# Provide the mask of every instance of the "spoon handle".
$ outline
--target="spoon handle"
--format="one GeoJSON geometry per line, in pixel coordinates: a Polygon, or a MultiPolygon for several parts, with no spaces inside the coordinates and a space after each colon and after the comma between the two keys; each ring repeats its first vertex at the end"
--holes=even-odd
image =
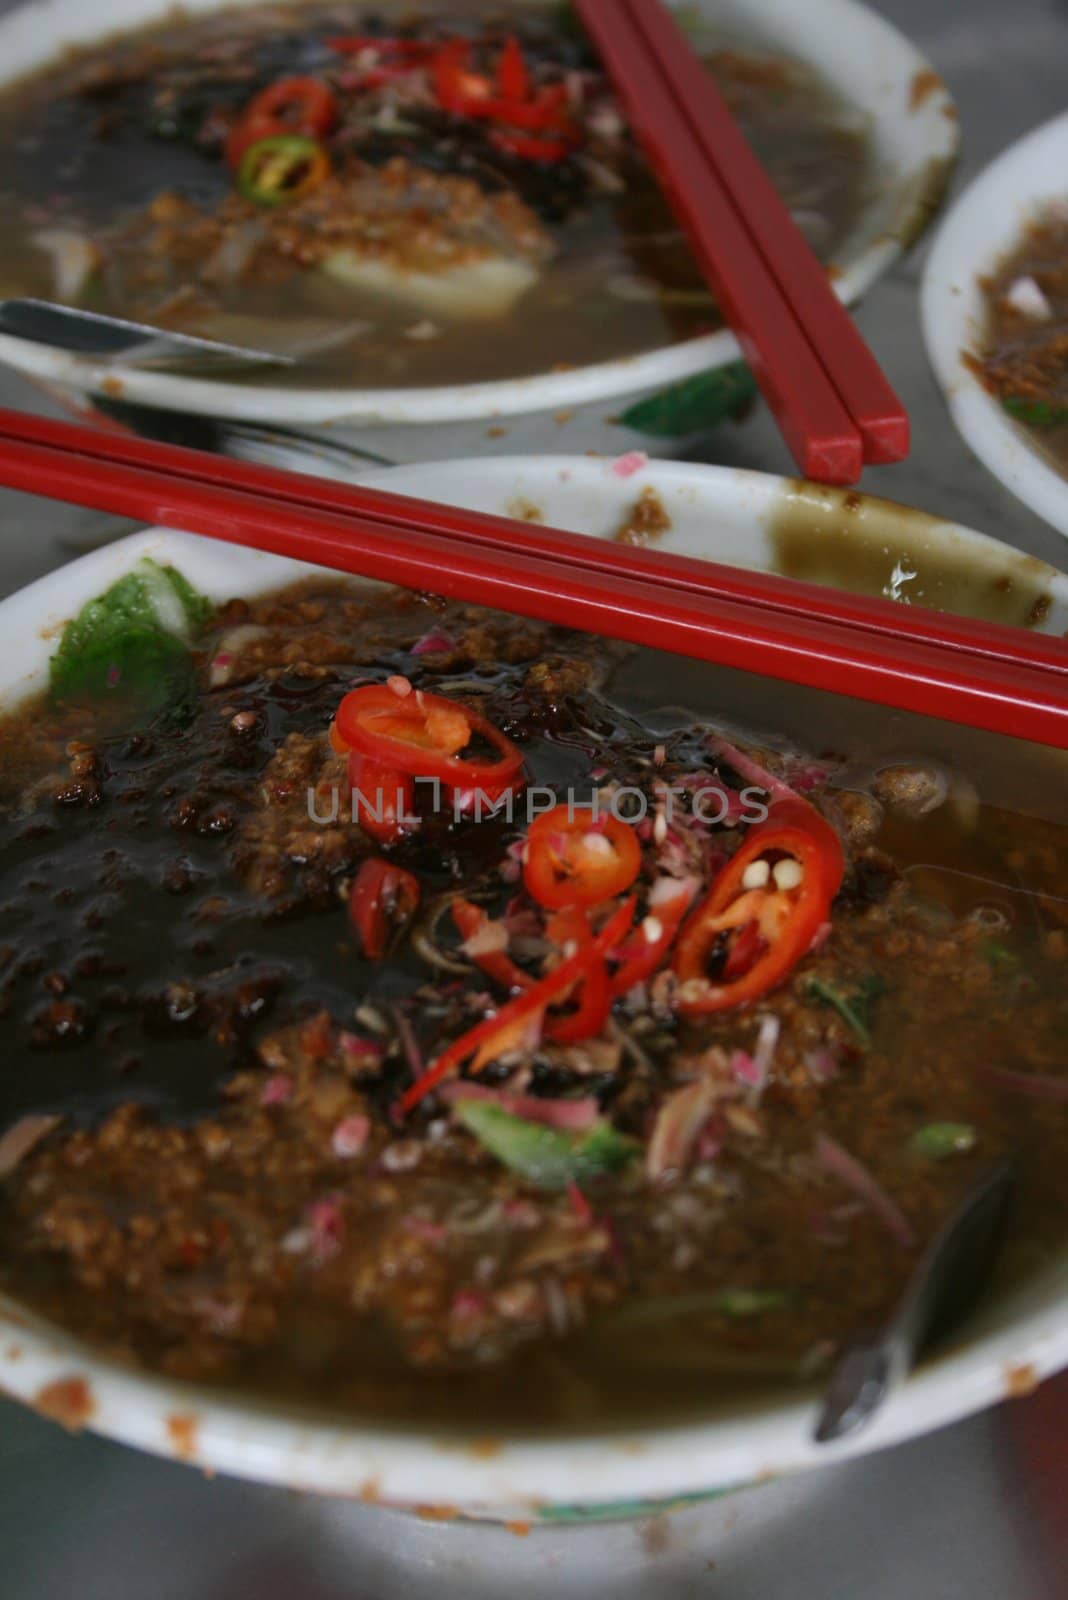
{"type": "Polygon", "coordinates": [[[868,1339],[858,1339],[845,1347],[838,1359],[824,1397],[814,1436],[818,1443],[831,1442],[856,1431],[881,1405],[894,1378],[891,1347],[884,1330],[868,1339]]]}

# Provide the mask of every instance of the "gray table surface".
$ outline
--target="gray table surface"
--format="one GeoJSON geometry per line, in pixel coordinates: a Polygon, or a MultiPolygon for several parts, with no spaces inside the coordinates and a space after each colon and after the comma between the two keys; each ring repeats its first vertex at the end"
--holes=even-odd
{"type": "MultiPolygon", "coordinates": [[[[389,1597],[530,1595],[723,1596],[743,1600],[1064,1600],[1068,1595],[1068,1376],[1019,1401],[890,1451],[633,1527],[539,1531],[520,1541],[502,1530],[424,1524],[362,1506],[336,1505],[235,1482],[215,1481],[88,1436],[72,1438],[11,1404],[0,1402],[0,1594],[8,1600],[290,1600],[385,1600],[389,1597]]],[[[1068,0],[883,0],[882,9],[920,44],[957,96],[965,148],[956,187],[1022,134],[1064,108],[1068,95],[1068,0]]],[[[1001,489],[957,439],[928,369],[919,332],[916,295],[925,252],[922,247],[871,292],[858,321],[912,411],[915,445],[908,464],[869,471],[863,486],[985,530],[1059,566],[1067,561],[1062,539],[1001,489]]],[[[92,515],[0,492],[0,593],[10,592],[61,563],[98,526],[92,515]]],[[[709,440],[708,459],[772,470],[790,470],[781,445],[765,417],[709,440]]],[[[41,410],[40,397],[19,379],[0,371],[0,404],[41,410]]],[[[426,457],[447,454],[448,442],[426,432],[416,446],[426,457]]],[[[582,450],[586,442],[569,433],[551,447],[582,450]]]]}

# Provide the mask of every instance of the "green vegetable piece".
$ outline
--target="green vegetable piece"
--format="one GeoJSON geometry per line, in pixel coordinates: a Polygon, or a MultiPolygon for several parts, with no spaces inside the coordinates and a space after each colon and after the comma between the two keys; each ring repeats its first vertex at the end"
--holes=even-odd
{"type": "Polygon", "coordinates": [[[758,390],[747,364],[738,361],[683,381],[637,403],[621,414],[619,421],[630,429],[656,437],[679,437],[709,429],[728,417],[736,418],[753,399],[758,390]]]}
{"type": "Polygon", "coordinates": [[[719,1290],[696,1290],[688,1293],[652,1297],[627,1303],[614,1313],[614,1320],[626,1325],[683,1320],[694,1321],[714,1315],[743,1319],[786,1308],[796,1303],[797,1295],[791,1290],[732,1287],[719,1290]]]}
{"type": "Polygon", "coordinates": [[[296,134],[267,135],[248,147],[241,159],[237,174],[237,186],[245,196],[261,205],[274,206],[288,199],[301,197],[319,184],[329,172],[329,166],[321,145],[316,139],[296,134]]]}
{"type": "Polygon", "coordinates": [[[784,1309],[792,1303],[794,1296],[786,1290],[739,1288],[732,1288],[721,1291],[715,1296],[714,1305],[715,1309],[732,1318],[747,1318],[761,1315],[766,1312],[784,1309]]]}
{"type": "Polygon", "coordinates": [[[210,615],[213,607],[174,569],[145,558],[104,593],[87,603],[79,614],[66,625],[59,647],[50,661],[50,686],[54,698],[61,701],[117,699],[146,711],[185,702],[194,689],[191,649],[194,636],[210,615]]]}
{"type": "Polygon", "coordinates": [[[1018,965],[1019,959],[1018,955],[1007,946],[999,941],[991,940],[981,946],[981,953],[990,964],[996,968],[1006,968],[1018,965]]]}
{"type": "Polygon", "coordinates": [[[572,1181],[580,1183],[620,1169],[638,1153],[638,1142],[618,1133],[606,1120],[581,1133],[558,1130],[520,1118],[489,1102],[473,1099],[456,1102],[453,1115],[505,1166],[544,1189],[563,1189],[572,1181]]]}
{"type": "Polygon", "coordinates": [[[947,1121],[929,1124],[918,1130],[910,1142],[910,1149],[916,1154],[928,1159],[941,1160],[956,1154],[965,1153],[973,1149],[978,1141],[977,1129],[970,1124],[947,1121]]]}
{"type": "Polygon", "coordinates": [[[1027,400],[1017,396],[1001,396],[1001,403],[1004,409],[1017,420],[1038,427],[1053,427],[1068,424],[1068,407],[1041,401],[1027,400]]]}
{"type": "Polygon", "coordinates": [[[885,981],[875,973],[863,980],[856,990],[848,995],[821,978],[814,976],[808,977],[805,992],[821,1000],[835,1009],[855,1034],[864,1049],[869,1049],[872,1042],[870,1028],[871,1011],[875,1000],[886,990],[885,981]]]}

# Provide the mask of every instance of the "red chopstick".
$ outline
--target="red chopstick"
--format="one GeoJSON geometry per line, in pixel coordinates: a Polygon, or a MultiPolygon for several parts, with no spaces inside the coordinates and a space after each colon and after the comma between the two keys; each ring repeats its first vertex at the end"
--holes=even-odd
{"type": "Polygon", "coordinates": [[[862,471],[863,443],[857,430],[759,251],[738,216],[715,168],[707,161],[682,108],[652,63],[646,45],[619,6],[602,0],[579,0],[578,11],[597,48],[661,185],[720,304],[802,474],[821,482],[854,483],[862,471]]]}
{"type": "Polygon", "coordinates": [[[765,604],[769,583],[757,574],[737,574],[734,599],[717,593],[715,577],[702,589],[698,562],[688,563],[687,582],[657,580],[658,553],[618,547],[614,571],[564,558],[562,542],[582,537],[504,519],[486,519],[477,542],[464,537],[464,513],[452,511],[456,532],[431,531],[436,507],[398,500],[395,521],[388,514],[389,495],[352,486],[329,485],[331,507],[316,502],[326,487],[316,479],[288,478],[288,494],[278,493],[276,471],[33,418],[0,411],[0,482],[14,488],[157,522],[340,570],[470,601],[760,674],[1068,748],[1068,645],[1053,639],[1035,640],[1036,659],[997,653],[995,624],[979,627],[974,649],[966,639],[971,625],[958,618],[948,637],[941,616],[927,615],[927,636],[893,637],[861,623],[826,620],[820,612],[823,589],[799,583],[791,603],[782,579],[774,587],[774,604],[765,604]],[[407,503],[419,507],[426,525],[413,527],[404,520],[407,503]],[[162,448],[182,466],[165,469],[154,458],[162,448]]]}
{"type": "Polygon", "coordinates": [[[622,0],[664,74],[669,76],[710,161],[714,162],[735,207],[812,342],[830,378],[862,435],[865,463],[888,463],[906,458],[909,446],[909,422],[904,407],[829,281],[825,267],[818,260],[733,117],[717,85],[662,0],[622,0]]]}
{"type": "MultiPolygon", "coordinates": [[[[1019,627],[940,613],[934,625],[929,610],[659,550],[629,546],[568,531],[402,495],[363,484],[356,491],[350,484],[232,459],[120,433],[105,432],[64,421],[33,418],[33,440],[110,464],[159,469],[173,477],[263,493],[290,504],[351,514],[357,496],[361,515],[389,527],[462,538],[470,546],[507,547],[551,558],[592,572],[644,578],[664,588],[750,604],[792,615],[803,613],[886,636],[928,642],[935,625],[943,642],[978,655],[1068,673],[1068,648],[1062,640],[1019,627]]],[[[21,439],[26,419],[19,413],[0,410],[0,442],[10,425],[21,439]]]]}
{"type": "Polygon", "coordinates": [[[908,450],[909,428],[906,412],[827,280],[825,273],[733,119],[708,72],[660,0],[576,0],[579,14],[601,55],[633,125],[753,370],[792,452],[806,475],[830,482],[854,482],[863,464],[903,459],[908,450]],[[811,395],[813,365],[837,398],[849,425],[825,457],[819,427],[823,409],[809,410],[811,395]],[[788,321],[795,331],[790,345],[781,342],[781,326],[788,321]],[[798,366],[797,346],[808,346],[803,365],[798,366]]]}

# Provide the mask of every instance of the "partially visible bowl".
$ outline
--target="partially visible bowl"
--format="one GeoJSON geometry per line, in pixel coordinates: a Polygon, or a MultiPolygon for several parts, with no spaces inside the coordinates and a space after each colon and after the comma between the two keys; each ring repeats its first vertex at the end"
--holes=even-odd
{"type": "MultiPolygon", "coordinates": [[[[565,1437],[487,1437],[474,1418],[470,1438],[363,1425],[126,1370],[12,1305],[0,1303],[0,1388],[58,1420],[209,1469],[329,1494],[359,1496],[397,1506],[449,1508],[480,1516],[553,1522],[632,1515],[875,1448],[918,1434],[1019,1392],[1068,1362],[1068,1262],[991,1299],[941,1354],[902,1386],[869,1430],[832,1448],[812,1444],[813,1396],[772,1390],[710,1420],[565,1437]]],[[[493,511],[526,512],[598,537],[610,537],[644,488],[655,488],[673,524],[662,540],[665,549],[843,582],[932,604],[1020,621],[1057,634],[1068,630],[1068,577],[979,534],[884,501],[742,471],[658,463],[624,476],[607,461],[562,457],[448,463],[378,475],[391,488],[493,511]]],[[[147,553],[173,563],[213,599],[264,592],[303,573],[295,562],[178,533],[149,529],[84,557],[0,604],[0,701],[8,705],[43,686],[58,627],[147,553]]],[[[853,722],[841,737],[868,740],[863,749],[953,758],[954,731],[935,722],[852,706],[853,722]]],[[[783,685],[764,681],[758,714],[771,725],[827,734],[829,694],[794,703],[783,685]]],[[[965,761],[988,799],[1020,762],[997,743],[981,768],[978,737],[964,734],[965,761]]],[[[697,672],[728,713],[740,681],[763,682],[672,658],[671,693],[686,695],[685,672],[697,672]]],[[[1027,790],[1027,810],[1064,802],[1064,752],[1031,753],[1045,764],[1027,790]]]]}
{"type": "MultiPolygon", "coordinates": [[[[777,49],[817,68],[832,88],[870,120],[874,170],[871,196],[835,266],[836,288],[846,302],[853,303],[922,231],[941,201],[958,143],[956,115],[948,90],[912,44],[874,12],[853,0],[810,0],[801,8],[792,0],[686,0],[687,15],[759,47],[777,49]]],[[[269,384],[241,385],[103,364],[0,334],[0,358],[49,387],[75,395],[120,393],[131,402],[179,411],[293,426],[476,422],[472,443],[490,418],[573,408],[654,389],[737,358],[740,350],[732,334],[724,331],[633,357],[507,381],[422,388],[363,390],[356,388],[289,389],[269,384]]],[[[78,0],[28,0],[0,23],[0,79],[9,80],[42,65],[68,45],[81,44],[166,16],[170,0],[102,0],[90,9],[78,0]]],[[[218,0],[189,0],[190,12],[216,9],[218,0]]]]}
{"type": "Polygon", "coordinates": [[[1019,498],[1061,532],[1068,535],[1068,480],[1044,458],[1025,429],[1014,422],[969,366],[965,356],[981,348],[986,314],[981,279],[992,271],[1000,258],[1012,251],[1026,228],[1049,202],[1068,198],[1068,111],[1032,132],[998,157],[958,198],[939,232],[924,274],[921,303],[923,325],[929,358],[960,433],[984,465],[1019,498]]]}

